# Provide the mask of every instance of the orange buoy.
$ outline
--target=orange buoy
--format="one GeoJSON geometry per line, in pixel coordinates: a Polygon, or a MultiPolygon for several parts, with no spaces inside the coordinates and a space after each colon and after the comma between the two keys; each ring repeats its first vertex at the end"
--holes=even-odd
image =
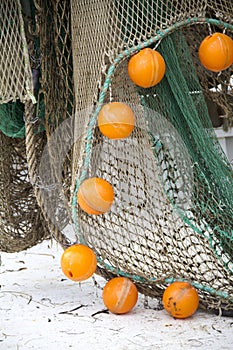
{"type": "Polygon", "coordinates": [[[109,211],[110,208],[114,200],[114,191],[112,185],[104,179],[96,177],[92,177],[94,178],[89,178],[83,181],[80,186],[78,192],[77,197],[78,203],[82,210],[89,214],[99,215],[109,211]]]}
{"type": "Polygon", "coordinates": [[[83,281],[89,278],[95,273],[97,265],[97,261],[96,256],[92,249],[84,245],[80,244],[76,244],[67,248],[63,253],[61,259],[61,267],[64,274],[70,279],[74,281],[83,281]]]}
{"type": "Polygon", "coordinates": [[[136,287],[134,283],[129,279],[125,277],[116,277],[108,281],[103,290],[102,296],[105,306],[113,313],[117,314],[121,314],[128,313],[136,305],[138,298],[138,292],[136,287]]]}
{"type": "Polygon", "coordinates": [[[170,284],[165,290],[163,294],[162,301],[165,309],[172,317],[183,319],[189,317],[195,313],[198,307],[199,303],[199,297],[196,289],[192,285],[187,282],[178,282],[178,281],[170,284]]]}
{"type": "Polygon", "coordinates": [[[146,88],[152,87],[159,83],[162,79],[165,73],[166,67],[164,59],[160,53],[150,48],[145,48],[138,52],[138,53],[131,57],[128,63],[128,74],[131,80],[137,85],[141,87],[146,88]]]}
{"type": "Polygon", "coordinates": [[[228,36],[222,33],[214,33],[214,34],[207,36],[200,44],[198,53],[201,64],[207,69],[214,72],[219,72],[228,68],[233,64],[233,40],[228,36]]]}
{"type": "Polygon", "coordinates": [[[104,135],[110,139],[121,139],[129,137],[133,130],[135,125],[135,117],[133,112],[131,108],[127,104],[120,102],[111,102],[104,105],[101,110],[98,116],[98,126],[103,135],[104,135]]]}

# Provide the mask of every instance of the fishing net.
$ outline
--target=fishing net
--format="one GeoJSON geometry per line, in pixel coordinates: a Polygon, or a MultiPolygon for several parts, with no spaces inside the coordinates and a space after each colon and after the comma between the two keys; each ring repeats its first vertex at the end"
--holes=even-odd
{"type": "Polygon", "coordinates": [[[197,54],[199,43],[210,32],[220,31],[232,36],[232,17],[233,5],[228,1],[167,1],[150,0],[94,1],[79,1],[37,0],[34,4],[40,56],[40,82],[35,105],[33,99],[22,100],[24,111],[23,115],[28,172],[36,198],[50,232],[65,247],[77,242],[82,242],[93,248],[98,258],[98,273],[107,278],[119,275],[127,276],[135,282],[143,294],[160,298],[167,284],[176,280],[186,280],[198,289],[202,308],[210,310],[220,310],[227,315],[233,314],[233,247],[232,202],[233,182],[231,165],[222,150],[216,137],[212,124],[223,125],[225,130],[232,126],[232,66],[220,74],[209,72],[200,65],[197,54]],[[130,57],[144,47],[156,48],[164,57],[166,64],[166,75],[158,85],[149,89],[138,88],[128,79],[127,66],[130,57]],[[130,105],[136,115],[136,126],[130,137],[123,140],[110,140],[103,136],[95,125],[101,106],[110,101],[121,101],[130,105]],[[110,211],[102,215],[92,216],[82,211],[77,204],[77,192],[83,180],[93,176],[103,177],[114,186],[115,199],[110,211]],[[38,117],[42,109],[44,117],[38,117]]]}
{"type": "Polygon", "coordinates": [[[41,62],[40,70],[41,72],[40,87],[38,93],[38,104],[43,100],[44,112],[43,125],[45,132],[47,144],[40,155],[37,146],[36,136],[38,138],[36,131],[41,121],[37,114],[35,115],[32,103],[27,103],[25,107],[26,140],[26,144],[30,178],[34,185],[36,197],[41,208],[50,231],[60,244],[66,246],[70,243],[63,231],[68,225],[71,219],[70,208],[68,202],[71,195],[70,192],[72,173],[72,154],[73,132],[74,127],[73,118],[75,105],[73,87],[73,72],[71,42],[71,14],[69,1],[49,1],[39,0],[35,2],[36,10],[36,20],[39,31],[39,35],[41,62]]]}
{"type": "Polygon", "coordinates": [[[12,100],[20,99],[22,102],[29,98],[34,100],[33,89],[31,74],[31,70],[24,27],[24,22],[22,14],[20,0],[1,2],[0,7],[0,26],[1,30],[0,35],[0,51],[1,49],[0,62],[1,71],[0,78],[0,103],[5,103],[12,100]]]}
{"type": "Polygon", "coordinates": [[[23,250],[32,246],[48,237],[48,232],[39,206],[35,197],[33,188],[28,177],[28,170],[26,153],[25,140],[23,139],[13,139],[8,137],[1,132],[0,137],[1,150],[0,155],[0,167],[1,171],[0,188],[0,219],[1,217],[0,227],[1,231],[0,236],[0,250],[8,252],[15,252],[23,250]]]}
{"type": "Polygon", "coordinates": [[[78,239],[92,247],[98,255],[100,272],[107,277],[120,274],[132,278],[144,294],[158,297],[168,283],[175,280],[187,280],[198,288],[202,306],[209,309],[221,308],[232,312],[233,280],[232,271],[233,241],[232,208],[232,169],[221,149],[215,135],[208,112],[206,100],[211,100],[224,118],[217,121],[229,128],[232,118],[232,84],[231,77],[232,67],[219,75],[203,68],[198,61],[197,51],[201,40],[211,31],[224,31],[231,36],[233,4],[222,1],[100,1],[97,6],[95,2],[71,1],[74,77],[76,102],[76,130],[82,130],[81,141],[74,146],[74,171],[73,218],[78,239]],[[129,57],[144,47],[156,48],[164,57],[166,64],[166,75],[156,87],[149,89],[139,89],[128,79],[127,64],[129,57]],[[136,126],[131,136],[124,140],[110,140],[100,134],[96,127],[96,119],[103,104],[110,101],[124,101],[133,108],[137,119],[136,126]],[[113,185],[115,193],[115,201],[109,212],[98,216],[92,216],[84,213],[77,204],[76,195],[79,187],[84,179],[93,176],[103,177],[113,185]],[[82,110],[92,108],[92,112],[83,117],[82,110]]]}
{"type": "MultiPolygon", "coordinates": [[[[16,252],[30,247],[42,241],[48,237],[48,231],[40,208],[34,194],[34,190],[29,178],[26,153],[25,134],[25,103],[30,100],[34,103],[36,100],[34,95],[36,91],[33,83],[32,72],[36,67],[37,64],[34,59],[34,54],[35,48],[34,44],[35,37],[26,33],[26,29],[32,21],[22,9],[20,0],[1,2],[0,7],[0,87],[0,140],[1,144],[0,161],[1,174],[0,187],[0,214],[1,218],[0,227],[0,250],[8,252],[16,252]]],[[[38,108],[38,115],[42,116],[41,109],[38,108]]],[[[41,142],[37,138],[37,150],[41,142]]]]}
{"type": "MultiPolygon", "coordinates": [[[[37,173],[41,158],[48,139],[55,129],[63,120],[72,114],[73,104],[73,88],[71,68],[71,54],[70,10],[67,11],[68,1],[61,2],[55,1],[48,6],[47,2],[35,3],[30,0],[17,1],[6,1],[6,6],[1,5],[1,49],[5,52],[6,60],[1,60],[1,73],[2,83],[0,112],[1,148],[1,167],[3,175],[1,181],[1,226],[0,249],[9,252],[18,251],[28,248],[53,234],[61,241],[58,228],[51,222],[47,216],[46,200],[41,201],[41,182],[37,173]],[[8,85],[12,85],[12,89],[8,90],[8,85]],[[12,185],[8,186],[10,181],[12,185]]],[[[62,185],[58,184],[58,191],[55,183],[47,186],[52,192],[55,185],[56,194],[64,192],[68,198],[69,190],[71,162],[68,157],[65,165],[63,163],[63,178],[62,185]]],[[[53,173],[48,164],[48,169],[51,170],[50,177],[53,173]]],[[[65,222],[67,222],[67,217],[63,215],[65,222]]],[[[56,205],[52,205],[56,213],[56,205]]],[[[60,215],[58,220],[63,220],[60,215]]]]}

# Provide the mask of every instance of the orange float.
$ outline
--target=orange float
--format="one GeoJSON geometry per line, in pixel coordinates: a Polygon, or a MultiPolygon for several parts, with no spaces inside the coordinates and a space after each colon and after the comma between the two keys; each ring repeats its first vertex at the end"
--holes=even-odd
{"type": "Polygon", "coordinates": [[[124,314],[129,312],[136,305],[138,298],[138,292],[136,287],[134,283],[129,279],[125,277],[116,277],[108,281],[103,290],[102,298],[105,305],[112,313],[117,314],[124,314]]]}
{"type": "Polygon", "coordinates": [[[103,179],[96,177],[92,177],[94,178],[89,178],[83,181],[80,186],[78,191],[77,196],[78,203],[82,210],[89,214],[98,215],[107,212],[110,208],[114,200],[114,192],[113,188],[110,183],[103,179]]]}
{"type": "Polygon", "coordinates": [[[150,48],[145,48],[138,52],[138,53],[131,57],[128,63],[128,74],[131,80],[137,85],[144,88],[149,88],[154,86],[159,83],[162,79],[165,73],[166,67],[164,59],[160,53],[150,48]]]}
{"type": "Polygon", "coordinates": [[[228,68],[233,64],[233,40],[228,36],[222,33],[214,33],[214,34],[207,36],[200,44],[198,53],[201,64],[207,69],[214,72],[219,72],[228,68]]]}
{"type": "Polygon", "coordinates": [[[74,281],[83,281],[89,278],[95,273],[97,265],[97,260],[94,252],[88,247],[84,245],[80,244],[76,244],[67,248],[63,253],[61,259],[61,267],[64,274],[70,279],[74,281]]]}
{"type": "Polygon", "coordinates": [[[195,313],[198,307],[199,303],[199,297],[196,289],[192,285],[187,282],[173,282],[166,288],[163,294],[162,301],[165,309],[169,314],[175,318],[183,319],[189,317],[195,313]]]}
{"type": "Polygon", "coordinates": [[[129,137],[133,130],[135,125],[135,117],[133,112],[130,107],[126,104],[121,102],[111,102],[104,105],[101,110],[98,116],[98,126],[103,135],[111,139],[121,139],[129,137]]]}

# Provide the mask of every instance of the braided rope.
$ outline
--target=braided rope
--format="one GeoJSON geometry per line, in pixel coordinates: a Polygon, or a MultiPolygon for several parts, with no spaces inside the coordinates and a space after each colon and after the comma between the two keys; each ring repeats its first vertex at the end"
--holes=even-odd
{"type": "MultiPolygon", "coordinates": [[[[37,172],[38,168],[38,156],[35,145],[38,143],[36,139],[35,130],[35,123],[32,122],[33,118],[34,110],[34,104],[30,101],[25,103],[25,113],[26,135],[26,152],[28,164],[29,174],[30,180],[32,184],[36,184],[38,180],[38,176],[37,172]]],[[[47,224],[49,230],[51,234],[60,245],[64,248],[70,245],[70,242],[66,236],[61,233],[57,226],[52,223],[47,213],[46,203],[44,202],[44,198],[42,194],[41,190],[39,186],[34,185],[34,190],[37,201],[40,207],[47,224]]]]}

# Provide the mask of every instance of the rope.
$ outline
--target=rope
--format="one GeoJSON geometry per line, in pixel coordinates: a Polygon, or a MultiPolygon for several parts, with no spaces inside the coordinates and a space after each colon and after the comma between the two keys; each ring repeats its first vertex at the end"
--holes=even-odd
{"type": "MultiPolygon", "coordinates": [[[[30,101],[25,103],[25,113],[26,135],[26,150],[30,180],[32,184],[36,184],[38,181],[38,176],[37,172],[38,166],[38,155],[35,145],[38,145],[38,141],[36,140],[35,129],[34,123],[32,123],[34,111],[34,104],[30,101]]],[[[63,248],[65,248],[70,245],[70,242],[66,236],[59,230],[57,226],[52,223],[47,213],[46,203],[44,202],[44,198],[41,191],[40,187],[33,185],[36,198],[45,219],[50,232],[55,239],[55,240],[59,242],[63,248]]]]}

